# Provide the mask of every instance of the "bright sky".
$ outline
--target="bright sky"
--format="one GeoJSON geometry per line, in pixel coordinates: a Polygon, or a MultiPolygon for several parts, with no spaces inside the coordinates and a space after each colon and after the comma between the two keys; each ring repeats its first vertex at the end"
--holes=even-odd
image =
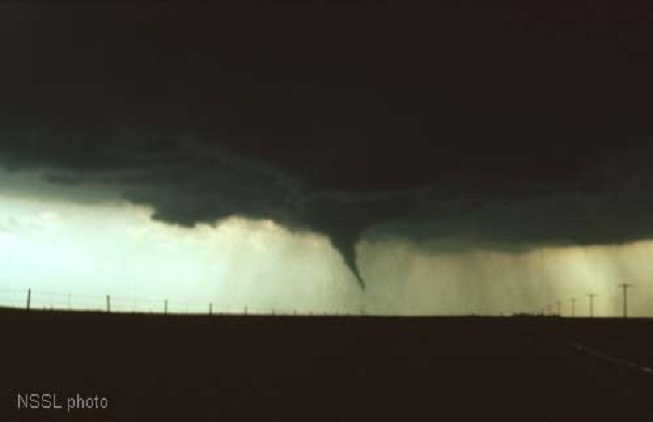
{"type": "Polygon", "coordinates": [[[104,307],[106,294],[111,294],[112,309],[139,310],[163,308],[163,301],[168,298],[170,311],[207,311],[211,301],[216,311],[239,311],[248,305],[250,311],[304,312],[311,311],[334,312],[359,311],[358,288],[345,267],[339,264],[340,258],[324,238],[309,234],[294,235],[270,221],[249,221],[232,217],[216,227],[202,226],[190,230],[150,220],[151,209],[127,205],[83,205],[66,202],[20,198],[0,194],[0,278],[5,301],[24,303],[25,290],[31,287],[34,307],[68,306],[68,293],[72,307],[104,307]]]}

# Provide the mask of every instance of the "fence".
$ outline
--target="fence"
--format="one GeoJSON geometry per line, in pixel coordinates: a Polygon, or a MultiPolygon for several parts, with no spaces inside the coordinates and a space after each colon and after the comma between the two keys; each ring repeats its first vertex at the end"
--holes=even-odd
{"type": "MultiPolygon", "coordinates": [[[[71,293],[42,289],[6,289],[0,289],[0,307],[37,310],[53,310],[98,311],[107,312],[206,315],[217,314],[300,315],[365,315],[365,309],[345,309],[339,308],[323,309],[291,309],[279,307],[243,305],[237,306],[224,304],[217,301],[187,301],[164,297],[140,297],[132,296],[71,293]]],[[[527,314],[534,315],[557,315],[569,317],[606,316],[620,317],[626,314],[622,312],[623,294],[616,289],[612,294],[578,296],[564,300],[550,302],[545,306],[530,310],[526,309],[506,314],[510,315],[527,314]],[[600,304],[597,299],[602,299],[600,304]]],[[[634,285],[639,294],[646,293],[653,299],[653,286],[634,285]]],[[[629,302],[651,302],[643,296],[633,295],[629,302]]],[[[645,311],[646,316],[653,316],[653,305],[645,311]]],[[[636,314],[643,317],[641,306],[645,303],[640,303],[640,311],[636,314]]],[[[629,312],[628,316],[636,316],[629,312]]]]}
{"type": "Polygon", "coordinates": [[[138,297],[119,295],[84,294],[40,289],[0,289],[0,307],[35,310],[50,310],[65,311],[63,310],[139,313],[206,315],[217,314],[292,315],[365,315],[364,309],[353,310],[333,309],[310,310],[246,305],[238,306],[226,306],[216,301],[186,301],[167,298],[138,297]]]}

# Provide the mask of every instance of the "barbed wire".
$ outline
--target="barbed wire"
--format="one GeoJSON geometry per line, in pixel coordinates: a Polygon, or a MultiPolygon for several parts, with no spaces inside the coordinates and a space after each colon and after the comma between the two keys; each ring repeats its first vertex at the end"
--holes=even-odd
{"type": "MultiPolygon", "coordinates": [[[[223,304],[218,299],[202,301],[170,298],[162,295],[158,297],[122,294],[112,295],[93,294],[85,292],[73,293],[63,290],[50,289],[0,288],[0,307],[25,308],[29,305],[30,309],[79,310],[106,311],[128,313],[215,314],[238,314],[305,315],[365,315],[365,307],[322,307],[318,309],[305,306],[296,308],[269,305],[223,304]]],[[[557,300],[534,307],[530,313],[537,314],[557,315],[559,310],[557,306],[559,302],[568,316],[587,316],[588,295],[583,296],[577,295],[575,299],[575,315],[570,315],[570,297],[566,300],[557,300]]],[[[614,292],[596,295],[596,307],[622,300],[622,294],[616,288],[614,292]]],[[[633,285],[634,288],[652,290],[653,286],[633,285]]],[[[525,308],[516,313],[529,313],[525,308]]],[[[653,314],[653,303],[649,311],[653,314]]],[[[604,308],[601,315],[606,316],[604,308]]]]}
{"type": "Polygon", "coordinates": [[[171,299],[161,296],[157,298],[151,297],[119,295],[108,295],[84,293],[70,293],[63,290],[0,288],[0,307],[39,309],[54,310],[105,311],[125,313],[216,314],[273,314],[285,315],[316,314],[343,315],[365,313],[362,309],[325,308],[320,310],[308,310],[304,308],[290,309],[281,306],[249,305],[222,305],[218,300],[202,302],[189,300],[181,300],[171,299]]]}

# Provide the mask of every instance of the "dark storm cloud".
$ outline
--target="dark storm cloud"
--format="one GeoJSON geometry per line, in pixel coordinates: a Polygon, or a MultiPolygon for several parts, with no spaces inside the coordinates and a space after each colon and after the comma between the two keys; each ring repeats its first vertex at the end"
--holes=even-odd
{"type": "Polygon", "coordinates": [[[208,150],[197,143],[153,142],[149,144],[151,154],[139,153],[138,148],[114,142],[114,168],[100,167],[92,170],[85,165],[52,165],[40,168],[52,183],[83,184],[90,189],[94,186],[110,186],[121,192],[128,201],[154,207],[153,218],[173,224],[192,226],[198,223],[213,223],[234,215],[257,219],[272,219],[294,230],[309,230],[327,235],[362,284],[356,261],[355,246],[362,236],[372,239],[406,239],[423,242],[455,236],[465,236],[464,248],[486,248],[517,251],[544,245],[591,244],[615,244],[651,238],[653,234],[653,202],[650,193],[653,188],[653,173],[649,164],[653,158],[652,149],[642,149],[627,155],[618,156],[592,168],[578,180],[568,183],[517,182],[514,186],[499,185],[492,187],[459,179],[408,190],[369,193],[338,191],[306,192],[300,182],[279,170],[213,149],[208,150]]]}
{"type": "Polygon", "coordinates": [[[294,230],[310,230],[327,235],[362,284],[354,249],[361,236],[423,240],[459,235],[468,239],[467,246],[518,249],[535,245],[620,243],[652,236],[650,154],[652,97],[651,25],[646,12],[542,6],[529,10],[477,7],[454,8],[442,2],[421,11],[391,6],[361,7],[355,4],[312,7],[289,5],[268,8],[241,2],[245,5],[201,9],[103,5],[17,8],[0,15],[3,86],[0,93],[0,162],[8,169],[37,171],[56,186],[111,187],[131,202],[153,206],[155,219],[186,226],[236,215],[255,219],[270,218],[294,230]]]}
{"type": "Polygon", "coordinates": [[[611,159],[596,163],[575,181],[547,185],[540,182],[519,183],[514,186],[490,190],[461,189],[455,199],[449,201],[444,197],[430,197],[432,204],[421,216],[376,226],[366,233],[366,237],[379,239],[406,238],[426,243],[433,239],[457,237],[466,239],[463,248],[497,249],[515,251],[521,251],[540,246],[592,245],[621,244],[648,239],[653,236],[653,195],[653,171],[650,164],[653,160],[653,148],[649,147],[614,155],[611,159]],[[423,218],[430,213],[434,218],[423,218]]]}

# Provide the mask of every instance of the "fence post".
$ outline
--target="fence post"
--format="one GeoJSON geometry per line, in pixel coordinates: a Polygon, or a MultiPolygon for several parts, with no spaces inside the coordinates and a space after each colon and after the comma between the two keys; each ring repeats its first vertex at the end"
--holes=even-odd
{"type": "Polygon", "coordinates": [[[31,302],[31,288],[28,288],[27,297],[26,309],[29,310],[30,310],[31,302]]]}

